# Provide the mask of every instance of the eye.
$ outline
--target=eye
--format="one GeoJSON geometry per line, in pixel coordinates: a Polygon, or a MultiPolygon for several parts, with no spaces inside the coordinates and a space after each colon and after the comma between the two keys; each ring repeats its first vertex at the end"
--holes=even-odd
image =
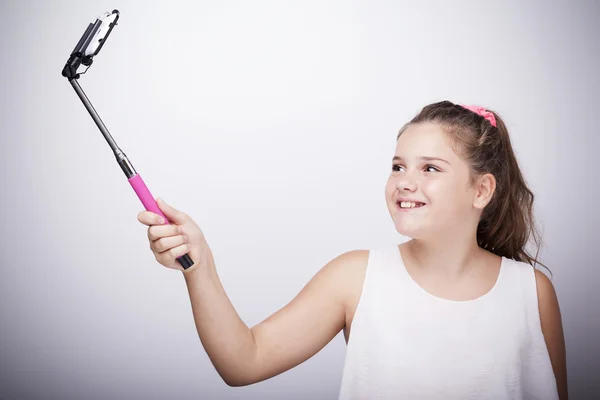
{"type": "MultiPolygon", "coordinates": [[[[430,165],[428,165],[424,168],[428,171],[426,172],[440,172],[440,171],[437,167],[430,165]],[[430,171],[430,169],[433,169],[433,171],[430,171]]],[[[402,166],[398,164],[394,164],[392,167],[392,171],[399,171],[399,169],[397,169],[402,167],[402,166]]]]}

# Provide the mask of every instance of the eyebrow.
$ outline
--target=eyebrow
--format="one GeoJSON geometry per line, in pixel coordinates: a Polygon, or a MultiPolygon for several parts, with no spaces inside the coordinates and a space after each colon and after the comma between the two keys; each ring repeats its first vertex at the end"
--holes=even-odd
{"type": "MultiPolygon", "coordinates": [[[[443,159],[435,157],[431,157],[423,156],[422,157],[418,157],[418,159],[423,160],[429,161],[433,161],[438,160],[447,163],[448,165],[452,165],[449,162],[443,159]]],[[[402,158],[398,156],[394,156],[392,160],[393,161],[403,161],[403,159],[402,158]]]]}

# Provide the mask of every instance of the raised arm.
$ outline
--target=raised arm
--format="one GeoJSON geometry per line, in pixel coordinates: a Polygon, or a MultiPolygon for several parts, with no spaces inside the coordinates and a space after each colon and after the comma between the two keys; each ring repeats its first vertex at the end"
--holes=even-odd
{"type": "Polygon", "coordinates": [[[211,361],[222,378],[230,386],[249,385],[277,375],[301,363],[322,349],[346,324],[347,316],[354,314],[353,305],[357,300],[357,293],[361,288],[361,275],[365,270],[369,252],[365,249],[346,252],[327,263],[306,285],[290,303],[265,320],[250,329],[239,316],[225,292],[217,273],[213,255],[201,229],[190,216],[158,200],[158,206],[171,223],[165,225],[157,214],[145,210],[138,214],[138,220],[148,226],[148,238],[156,260],[165,267],[182,270],[188,289],[195,323],[199,337],[211,361]],[[185,270],[177,263],[176,258],[188,252],[195,264],[185,270]]]}
{"type": "Polygon", "coordinates": [[[368,251],[355,250],[340,255],[325,265],[287,305],[251,329],[241,320],[222,287],[213,260],[184,272],[191,300],[195,322],[200,339],[210,359],[224,381],[231,386],[249,385],[275,376],[309,359],[333,339],[345,326],[348,300],[355,281],[353,272],[364,268],[368,251]]]}

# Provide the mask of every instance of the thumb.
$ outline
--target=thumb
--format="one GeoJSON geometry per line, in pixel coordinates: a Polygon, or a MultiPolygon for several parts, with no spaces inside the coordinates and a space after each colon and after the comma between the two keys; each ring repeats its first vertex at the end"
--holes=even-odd
{"type": "Polygon", "coordinates": [[[167,217],[169,221],[178,225],[184,223],[185,215],[184,213],[165,203],[161,198],[157,198],[157,204],[163,214],[167,217]]]}

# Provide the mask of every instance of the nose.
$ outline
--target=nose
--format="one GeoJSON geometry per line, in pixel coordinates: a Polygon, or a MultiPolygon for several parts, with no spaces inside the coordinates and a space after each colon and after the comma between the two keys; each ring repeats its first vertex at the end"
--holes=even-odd
{"type": "Polygon", "coordinates": [[[417,178],[411,173],[407,172],[397,178],[396,185],[398,190],[402,191],[404,190],[413,192],[417,189],[418,185],[417,178]]]}

